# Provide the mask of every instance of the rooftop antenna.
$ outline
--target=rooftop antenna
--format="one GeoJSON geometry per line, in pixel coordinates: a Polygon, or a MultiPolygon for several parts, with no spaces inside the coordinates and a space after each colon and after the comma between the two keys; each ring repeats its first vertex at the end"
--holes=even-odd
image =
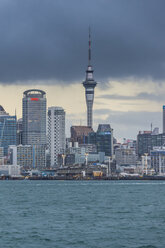
{"type": "Polygon", "coordinates": [[[152,132],[152,122],[151,124],[151,134],[152,132]]]}
{"type": "Polygon", "coordinates": [[[89,42],[88,55],[88,64],[90,67],[91,63],[91,30],[89,25],[89,42]]]}

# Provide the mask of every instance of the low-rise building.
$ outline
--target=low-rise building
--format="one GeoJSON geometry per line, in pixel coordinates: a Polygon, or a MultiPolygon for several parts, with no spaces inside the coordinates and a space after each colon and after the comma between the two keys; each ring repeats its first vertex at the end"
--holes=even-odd
{"type": "Polygon", "coordinates": [[[17,164],[24,168],[24,169],[28,169],[35,168],[40,169],[45,168],[46,164],[46,157],[45,153],[46,149],[45,145],[21,145],[17,146],[9,146],[10,162],[12,164],[17,164]]]}
{"type": "Polygon", "coordinates": [[[137,161],[135,149],[133,148],[117,148],[115,151],[115,157],[117,165],[121,166],[120,165],[126,166],[127,165],[136,165],[136,159],[137,161]]]}

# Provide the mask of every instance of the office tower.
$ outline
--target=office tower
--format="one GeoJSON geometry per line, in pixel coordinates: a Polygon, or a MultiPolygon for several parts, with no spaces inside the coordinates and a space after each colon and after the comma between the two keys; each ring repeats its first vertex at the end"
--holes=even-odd
{"type": "Polygon", "coordinates": [[[9,114],[5,112],[4,108],[1,105],[0,107],[0,147],[3,147],[4,151],[4,156],[7,156],[8,154],[8,146],[11,145],[16,145],[16,116],[9,116],[9,114]]]}
{"type": "Polygon", "coordinates": [[[94,92],[94,88],[95,88],[97,84],[93,77],[93,71],[91,63],[91,44],[90,33],[90,29],[89,32],[89,41],[88,58],[88,66],[86,72],[86,79],[83,83],[84,89],[85,87],[85,92],[87,108],[87,126],[92,127],[93,125],[93,110],[94,92]]]}
{"type": "Polygon", "coordinates": [[[165,133],[157,134],[152,133],[154,132],[148,131],[139,131],[139,134],[137,136],[137,153],[140,158],[145,153],[151,154],[150,153],[154,146],[163,146],[165,143],[165,133]]]}
{"type": "Polygon", "coordinates": [[[52,167],[59,165],[58,164],[58,154],[60,153],[64,153],[65,149],[65,112],[63,108],[59,107],[49,107],[48,110],[48,145],[50,154],[51,166],[52,167]]]}
{"type": "Polygon", "coordinates": [[[23,145],[45,145],[46,143],[46,94],[44,91],[36,89],[30,89],[32,90],[28,90],[23,93],[23,121],[22,125],[23,131],[23,139],[22,141],[23,145]]]}
{"type": "Polygon", "coordinates": [[[91,127],[85,126],[71,126],[70,131],[71,129],[71,140],[74,144],[74,142],[78,142],[78,144],[87,144],[88,142],[88,134],[94,131],[93,130],[91,127]]]}
{"type": "Polygon", "coordinates": [[[163,105],[163,133],[165,133],[165,105],[163,105]]]}
{"type": "Polygon", "coordinates": [[[97,152],[105,152],[105,155],[108,156],[112,156],[113,154],[113,130],[109,124],[99,124],[97,132],[89,133],[88,138],[88,143],[91,144],[96,144],[97,148],[97,152]]]}

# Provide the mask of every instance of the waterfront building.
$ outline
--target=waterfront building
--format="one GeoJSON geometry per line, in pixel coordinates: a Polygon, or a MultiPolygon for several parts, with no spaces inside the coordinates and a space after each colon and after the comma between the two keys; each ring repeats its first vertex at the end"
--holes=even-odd
{"type": "Polygon", "coordinates": [[[90,30],[89,33],[89,40],[88,57],[88,66],[86,72],[86,78],[84,82],[83,81],[83,85],[85,89],[86,102],[87,108],[87,126],[91,127],[92,129],[93,123],[93,108],[94,94],[94,90],[97,84],[95,80],[94,79],[93,75],[93,71],[91,63],[91,45],[90,30]]]}
{"type": "Polygon", "coordinates": [[[17,164],[21,166],[22,168],[27,169],[40,169],[45,168],[46,162],[45,149],[45,145],[19,145],[17,146],[9,146],[10,162],[12,164],[17,164]]]}
{"type": "Polygon", "coordinates": [[[97,148],[97,153],[101,152],[105,152],[105,156],[112,156],[113,154],[113,130],[110,125],[111,124],[99,124],[97,131],[98,132],[89,133],[88,138],[88,143],[91,144],[96,144],[97,148]]]}
{"type": "Polygon", "coordinates": [[[165,133],[165,105],[163,105],[163,133],[165,133]]]}
{"type": "Polygon", "coordinates": [[[7,156],[8,154],[8,146],[11,145],[16,145],[16,116],[11,116],[7,113],[5,111],[1,105],[0,108],[0,147],[3,147],[4,151],[4,156],[7,156]]]}
{"type": "Polygon", "coordinates": [[[86,164],[91,163],[103,163],[105,159],[105,152],[93,153],[84,153],[83,150],[81,154],[75,153],[75,164],[84,164],[88,163],[86,164]]]}
{"type": "Polygon", "coordinates": [[[115,150],[115,154],[116,164],[120,166],[120,165],[125,166],[132,165],[136,165],[136,159],[137,161],[136,152],[134,148],[128,148],[120,147],[122,148],[118,148],[115,150]]]}
{"type": "Polygon", "coordinates": [[[0,165],[0,176],[5,176],[3,175],[7,176],[16,177],[20,176],[20,166],[18,165],[6,165],[2,164],[4,165],[0,165]]]}
{"type": "Polygon", "coordinates": [[[165,143],[165,133],[157,134],[155,134],[151,131],[147,131],[141,132],[141,130],[137,136],[137,153],[140,158],[145,153],[150,154],[150,152],[153,148],[155,146],[163,146],[165,143]]]}
{"type": "Polygon", "coordinates": [[[161,146],[159,147],[153,147],[153,150],[150,151],[151,161],[151,168],[154,169],[155,173],[160,175],[165,174],[165,146],[161,146]]]}
{"type": "Polygon", "coordinates": [[[66,152],[65,151],[66,142],[65,139],[65,112],[63,108],[59,107],[49,107],[48,110],[48,146],[50,154],[51,167],[57,166],[58,164],[58,154],[66,152]]]}
{"type": "Polygon", "coordinates": [[[78,142],[79,146],[81,144],[87,144],[88,142],[88,137],[89,133],[93,132],[93,129],[91,127],[87,126],[71,126],[70,131],[71,129],[71,142],[76,143],[74,142],[78,142]]]}
{"type": "Polygon", "coordinates": [[[23,145],[46,145],[46,94],[44,91],[36,89],[32,89],[25,91],[23,94],[23,124],[22,122],[23,134],[22,141],[23,145]]]}

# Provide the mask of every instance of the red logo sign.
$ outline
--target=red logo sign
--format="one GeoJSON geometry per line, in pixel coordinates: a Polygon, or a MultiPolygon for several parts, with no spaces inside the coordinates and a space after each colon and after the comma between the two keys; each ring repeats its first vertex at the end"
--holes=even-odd
{"type": "Polygon", "coordinates": [[[38,98],[31,98],[31,101],[38,101],[40,99],[38,98]]]}

